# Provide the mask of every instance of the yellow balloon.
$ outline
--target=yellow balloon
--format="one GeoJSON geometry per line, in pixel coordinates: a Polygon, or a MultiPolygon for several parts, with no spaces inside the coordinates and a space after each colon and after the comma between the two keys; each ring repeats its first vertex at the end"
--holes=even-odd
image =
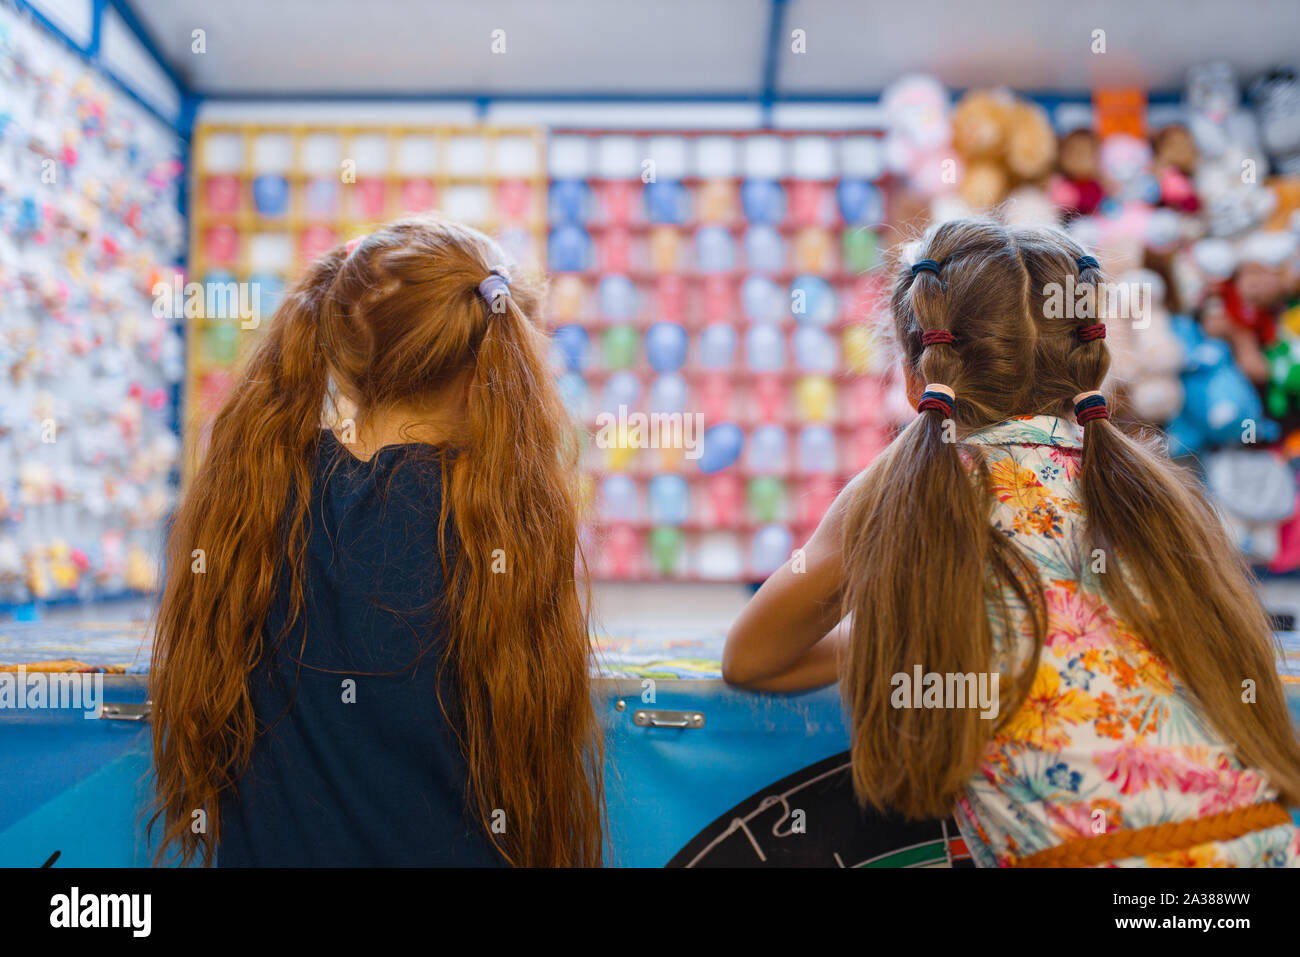
{"type": "Polygon", "coordinates": [[[832,244],[829,232],[819,228],[809,228],[800,232],[795,241],[795,260],[800,271],[820,273],[829,271],[832,249],[832,244]]]}
{"type": "Polygon", "coordinates": [[[653,269],[658,272],[671,272],[679,269],[680,255],[680,238],[676,229],[669,227],[656,227],[649,236],[650,256],[653,269]]]}
{"type": "Polygon", "coordinates": [[[873,332],[866,324],[855,324],[845,329],[843,336],[843,352],[850,371],[859,374],[871,373],[874,356],[873,332]]]}
{"type": "Polygon", "coordinates": [[[835,393],[830,379],[824,376],[807,376],[800,379],[796,387],[796,405],[800,417],[803,421],[816,422],[829,421],[832,417],[835,393]]]}
{"type": "Polygon", "coordinates": [[[616,443],[607,449],[607,464],[609,469],[613,471],[625,471],[630,469],[635,459],[637,449],[629,443],[626,429],[621,429],[616,443]]]}
{"type": "Polygon", "coordinates": [[[586,285],[580,277],[570,275],[558,277],[552,288],[552,312],[556,319],[562,322],[570,322],[579,317],[586,294],[586,285]]]}
{"type": "Polygon", "coordinates": [[[725,180],[710,180],[703,184],[700,191],[700,218],[703,223],[712,224],[727,224],[734,218],[734,189],[731,183],[725,180]]]}

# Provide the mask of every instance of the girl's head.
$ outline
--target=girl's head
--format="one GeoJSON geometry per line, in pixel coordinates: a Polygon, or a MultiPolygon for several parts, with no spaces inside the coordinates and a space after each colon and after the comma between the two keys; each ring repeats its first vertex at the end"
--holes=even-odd
{"type": "MultiPolygon", "coordinates": [[[[852,715],[855,786],[862,799],[916,816],[945,816],[975,770],[996,727],[975,709],[895,709],[890,702],[892,676],[921,666],[924,672],[982,674],[994,667],[993,631],[1028,627],[1036,650],[1018,674],[1001,676],[1000,720],[1011,718],[1025,698],[1047,627],[1043,587],[1035,567],[1006,536],[992,527],[989,477],[977,445],[962,445],[965,434],[1017,415],[1071,415],[1078,394],[1101,389],[1110,363],[1105,339],[1080,330],[1099,324],[1101,273],[1078,245],[1060,231],[966,220],[931,227],[913,251],[918,267],[900,263],[892,299],[893,320],[909,391],[915,401],[927,383],[947,386],[956,394],[951,418],[941,404],[919,415],[864,474],[850,502],[844,533],[844,612],[853,616],[853,639],[844,663],[843,690],[852,715]],[[1018,622],[1004,595],[1028,613],[1018,622]]],[[[1241,556],[1190,475],[1101,417],[1086,424],[1080,479],[1087,541],[1068,544],[1078,557],[1078,570],[1105,568],[1099,582],[1113,611],[1167,660],[1218,730],[1247,764],[1263,769],[1285,796],[1300,799],[1300,746],[1292,733],[1275,667],[1269,624],[1241,556]],[[1253,704],[1242,704],[1243,680],[1257,689],[1253,704]]]]}
{"type": "Polygon", "coordinates": [[[406,415],[442,417],[451,409],[458,426],[436,453],[444,463],[440,534],[444,543],[446,645],[443,666],[454,670],[460,705],[453,717],[469,767],[470,803],[507,859],[520,864],[593,864],[601,861],[600,749],[590,694],[587,618],[577,590],[578,533],[577,438],[549,372],[546,336],[536,323],[541,292],[527,281],[491,279],[505,257],[491,239],[465,226],[424,218],[397,221],[316,261],[286,297],[213,424],[209,448],[179,507],[168,542],[168,576],[160,604],[152,676],[155,711],[156,814],[164,825],[164,848],[176,841],[184,858],[210,856],[219,839],[216,796],[235,781],[251,753],[255,720],[245,678],[264,653],[263,626],[275,589],[288,586],[291,611],[281,639],[300,619],[311,485],[324,414],[346,403],[361,421],[399,409],[406,415]],[[206,835],[193,835],[189,822],[196,809],[206,809],[211,825],[206,835]],[[510,825],[503,836],[487,826],[494,809],[504,810],[510,825]],[[193,550],[205,550],[205,575],[190,574],[193,550]]]}

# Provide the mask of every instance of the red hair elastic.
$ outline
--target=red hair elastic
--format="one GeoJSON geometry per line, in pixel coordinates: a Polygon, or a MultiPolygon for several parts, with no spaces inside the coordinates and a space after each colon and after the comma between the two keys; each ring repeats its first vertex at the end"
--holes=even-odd
{"type": "Polygon", "coordinates": [[[922,333],[921,339],[924,347],[937,344],[950,344],[954,342],[954,336],[952,332],[945,330],[929,330],[922,333]]]}
{"type": "Polygon", "coordinates": [[[1094,325],[1086,326],[1079,329],[1077,334],[1079,342],[1087,342],[1099,339],[1104,339],[1106,336],[1106,325],[1098,323],[1094,325]]]}

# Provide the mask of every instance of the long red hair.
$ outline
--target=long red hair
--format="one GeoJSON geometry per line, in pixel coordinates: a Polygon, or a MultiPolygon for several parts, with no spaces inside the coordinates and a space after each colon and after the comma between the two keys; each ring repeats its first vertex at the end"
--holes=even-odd
{"type": "Polygon", "coordinates": [[[219,794],[232,787],[251,756],[256,726],[246,678],[277,636],[262,633],[281,574],[289,589],[289,614],[282,635],[301,622],[310,489],[325,410],[341,396],[356,404],[358,416],[435,395],[460,376],[468,375],[467,435],[439,453],[445,464],[441,520],[448,631],[442,666],[453,669],[462,711],[455,720],[469,772],[467,803],[505,859],[514,865],[600,865],[602,857],[602,748],[591,696],[591,649],[579,543],[578,434],[565,409],[548,368],[548,340],[536,323],[542,290],[521,277],[489,308],[477,286],[504,255],[488,237],[462,225],[422,218],[398,221],[369,234],[350,255],[342,245],[315,262],[284,299],[213,424],[209,448],[186,490],[171,528],[151,671],[156,787],[151,826],[161,821],[160,858],[175,845],[182,863],[210,861],[220,841],[219,794]],[[204,550],[205,574],[191,573],[194,550],[204,550]],[[504,812],[504,834],[493,831],[494,812],[504,812]],[[199,810],[207,814],[206,830],[191,826],[199,810]]]}

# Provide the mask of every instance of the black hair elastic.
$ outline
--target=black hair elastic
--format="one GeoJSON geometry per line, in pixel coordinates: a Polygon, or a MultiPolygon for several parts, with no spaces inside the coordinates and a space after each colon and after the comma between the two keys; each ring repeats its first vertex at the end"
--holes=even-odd
{"type": "Polygon", "coordinates": [[[928,271],[933,273],[938,277],[940,270],[940,265],[937,261],[930,259],[923,259],[912,265],[911,270],[912,276],[915,278],[918,273],[922,271],[928,271]]]}
{"type": "Polygon", "coordinates": [[[1074,399],[1074,410],[1077,423],[1081,426],[1094,419],[1109,418],[1109,413],[1105,397],[1100,391],[1092,391],[1078,394],[1074,399]]]}
{"type": "Polygon", "coordinates": [[[1095,269],[1100,268],[1098,260],[1090,255],[1080,256],[1076,261],[1077,267],[1081,273],[1085,268],[1091,268],[1095,269]]]}

